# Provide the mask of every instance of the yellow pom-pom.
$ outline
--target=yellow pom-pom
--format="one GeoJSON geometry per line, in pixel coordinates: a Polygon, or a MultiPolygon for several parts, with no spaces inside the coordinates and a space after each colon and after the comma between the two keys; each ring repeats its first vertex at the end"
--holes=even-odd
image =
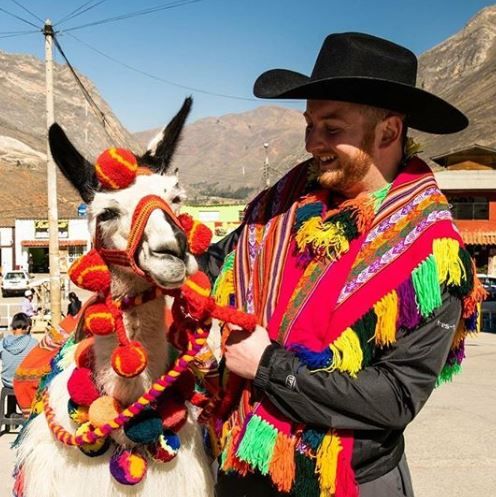
{"type": "MultiPolygon", "coordinates": [[[[95,442],[81,445],[79,448],[84,454],[90,457],[95,457],[103,454],[110,447],[110,442],[108,438],[101,438],[95,442]]],[[[91,430],[91,423],[87,422],[78,427],[76,431],[76,436],[80,436],[86,433],[91,430]]]]}
{"type": "Polygon", "coordinates": [[[100,427],[114,420],[121,410],[120,404],[113,397],[107,396],[102,396],[92,402],[89,408],[88,415],[90,423],[95,427],[100,427]]]}

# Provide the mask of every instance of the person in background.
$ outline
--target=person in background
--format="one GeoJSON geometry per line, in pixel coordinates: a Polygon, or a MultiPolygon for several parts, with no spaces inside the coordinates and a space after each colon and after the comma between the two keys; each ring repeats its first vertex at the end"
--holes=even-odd
{"type": "Polygon", "coordinates": [[[75,292],[70,292],[68,296],[69,298],[69,302],[67,312],[68,315],[75,316],[77,315],[81,308],[82,303],[75,292]]]}
{"type": "Polygon", "coordinates": [[[14,315],[11,324],[11,333],[3,338],[0,342],[0,356],[2,363],[1,379],[4,387],[13,388],[13,379],[17,368],[22,361],[38,342],[30,333],[32,324],[31,319],[27,314],[21,312],[14,315]]]}
{"type": "Polygon", "coordinates": [[[25,291],[23,301],[22,299],[21,307],[22,313],[23,313],[30,317],[34,316],[36,313],[36,311],[33,305],[33,291],[29,289],[25,291]]]}

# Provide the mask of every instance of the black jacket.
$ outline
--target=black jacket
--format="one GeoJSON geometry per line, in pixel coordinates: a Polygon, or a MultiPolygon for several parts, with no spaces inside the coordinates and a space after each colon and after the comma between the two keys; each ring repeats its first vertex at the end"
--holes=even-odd
{"type": "MultiPolygon", "coordinates": [[[[338,371],[312,373],[290,352],[275,344],[268,347],[262,357],[254,383],[254,396],[266,395],[282,414],[296,422],[318,427],[354,430],[354,440],[352,463],[358,483],[363,483],[376,479],[394,468],[398,463],[404,451],[403,431],[424,405],[431,393],[448,354],[461,313],[461,304],[459,299],[444,291],[442,306],[425,322],[412,331],[399,330],[396,342],[389,347],[377,350],[371,364],[352,378],[347,374],[338,371]]],[[[199,263],[213,280],[217,275],[222,260],[234,246],[239,234],[235,233],[213,246],[199,263]]]]}

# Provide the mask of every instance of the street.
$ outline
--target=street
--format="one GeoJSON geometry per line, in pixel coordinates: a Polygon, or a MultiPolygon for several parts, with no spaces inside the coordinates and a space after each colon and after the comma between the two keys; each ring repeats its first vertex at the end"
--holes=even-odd
{"type": "MultiPolygon", "coordinates": [[[[406,432],[407,455],[413,480],[416,497],[477,497],[494,495],[496,487],[496,453],[494,446],[496,435],[496,334],[482,333],[477,337],[468,339],[466,349],[467,357],[464,363],[464,372],[451,383],[443,386],[434,391],[426,406],[408,428],[406,432]]],[[[0,497],[10,497],[12,481],[11,474],[14,462],[14,455],[10,447],[16,435],[7,434],[0,437],[0,497]]]]}

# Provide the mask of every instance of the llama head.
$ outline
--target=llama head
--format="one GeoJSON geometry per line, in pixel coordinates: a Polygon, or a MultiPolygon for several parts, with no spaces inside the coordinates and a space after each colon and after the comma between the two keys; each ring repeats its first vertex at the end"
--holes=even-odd
{"type": "MultiPolygon", "coordinates": [[[[157,196],[166,201],[177,215],[181,203],[185,198],[185,192],[179,184],[177,175],[166,173],[191,106],[191,98],[187,98],[178,113],[153,142],[145,154],[137,158],[138,165],[148,174],[138,174],[133,182],[127,187],[113,190],[104,190],[98,179],[95,167],[76,150],[60,126],[53,124],[49,131],[49,139],[52,156],[62,173],[78,191],[82,199],[89,204],[89,227],[94,240],[98,229],[101,246],[106,249],[126,250],[130,233],[133,214],[140,200],[149,195],[157,196]]],[[[181,285],[186,277],[197,270],[197,263],[188,250],[186,236],[166,212],[156,209],[150,214],[142,235],[141,242],[135,254],[135,261],[139,268],[158,285],[165,288],[173,288],[181,285]]]]}

